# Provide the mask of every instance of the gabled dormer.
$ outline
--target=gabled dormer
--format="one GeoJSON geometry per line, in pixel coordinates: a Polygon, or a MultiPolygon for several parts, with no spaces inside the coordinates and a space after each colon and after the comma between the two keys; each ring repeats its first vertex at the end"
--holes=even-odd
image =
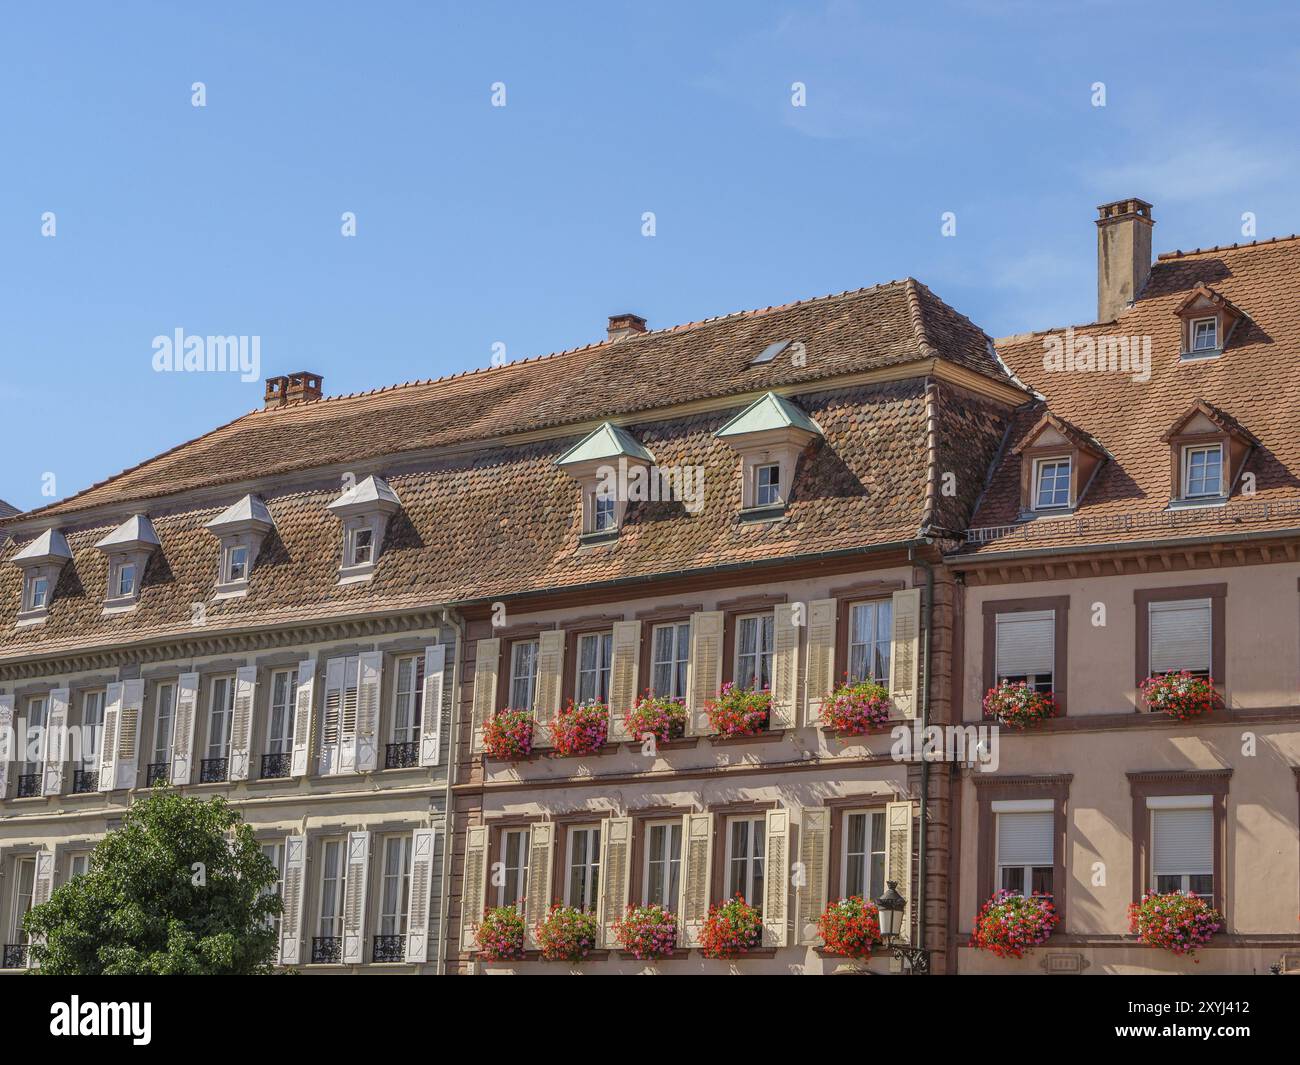
{"type": "Polygon", "coordinates": [[[1046,411],[1012,451],[1020,460],[1020,509],[1022,518],[1073,513],[1083,498],[1098,469],[1107,457],[1105,450],[1095,439],[1051,412],[1046,411]]]}
{"type": "Polygon", "coordinates": [[[104,613],[115,613],[133,609],[138,603],[142,579],[150,557],[161,545],[147,515],[137,514],[129,518],[94,546],[108,557],[108,575],[104,613]]]}
{"type": "Polygon", "coordinates": [[[1227,345],[1238,323],[1246,317],[1244,313],[1219,293],[1203,283],[1198,283],[1175,311],[1181,329],[1180,356],[1182,360],[1210,359],[1219,356],[1227,345]]]}
{"type": "Polygon", "coordinates": [[[217,599],[231,598],[247,594],[249,579],[264,539],[275,526],[269,511],[261,498],[250,494],[243,497],[204,526],[220,541],[219,567],[215,592],[217,599]]]}
{"type": "Polygon", "coordinates": [[[781,516],[789,503],[796,465],[800,455],[811,442],[824,437],[823,431],[809,415],[789,400],[769,391],[724,425],[715,435],[738,453],[741,459],[741,518],[756,520],[781,516]]]}
{"type": "Polygon", "coordinates": [[[606,421],[558,459],[555,464],[580,484],[582,493],[582,541],[590,543],[615,538],[622,527],[629,500],[635,493],[630,489],[637,481],[645,479],[654,463],[654,456],[629,433],[606,421]]]}
{"type": "Polygon", "coordinates": [[[371,475],[346,490],[327,508],[342,520],[342,560],[339,568],[340,584],[369,580],[373,576],[382,548],[387,525],[392,515],[402,508],[396,494],[382,478],[371,475]]]}
{"type": "Polygon", "coordinates": [[[1162,438],[1169,447],[1170,477],[1170,506],[1220,505],[1228,499],[1252,450],[1258,443],[1255,437],[1230,415],[1202,400],[1198,400],[1181,415],[1162,438]]]}
{"type": "Polygon", "coordinates": [[[59,530],[49,529],[39,535],[9,560],[23,570],[22,598],[17,618],[19,626],[41,624],[46,620],[59,576],[63,568],[72,559],[72,553],[63,534],[59,530]]]}

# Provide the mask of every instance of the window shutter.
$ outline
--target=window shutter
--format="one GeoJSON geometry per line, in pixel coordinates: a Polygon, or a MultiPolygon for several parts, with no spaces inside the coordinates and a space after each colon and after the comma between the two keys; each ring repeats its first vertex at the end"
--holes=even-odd
{"type": "Polygon", "coordinates": [[[612,637],[611,674],[610,685],[610,725],[609,736],[612,742],[627,742],[635,739],[627,730],[625,722],[626,715],[633,709],[638,695],[638,676],[642,622],[638,621],[614,622],[612,637]]]}
{"type": "Polygon", "coordinates": [[[904,911],[899,937],[902,942],[911,942],[911,916],[913,912],[914,893],[912,889],[912,828],[913,814],[911,801],[886,803],[886,882],[896,882],[898,892],[906,898],[907,905],[904,911]]]}
{"type": "Polygon", "coordinates": [[[566,634],[563,630],[547,630],[539,634],[536,696],[534,712],[536,723],[534,738],[534,747],[552,746],[551,725],[560,708],[560,702],[563,686],[564,655],[566,634]]]}
{"type": "Polygon", "coordinates": [[[101,792],[110,792],[116,787],[118,745],[117,740],[117,730],[122,707],[123,683],[117,682],[107,685],[105,695],[105,705],[102,730],[99,740],[99,757],[97,790],[101,792]]]}
{"type": "MultiPolygon", "coordinates": [[[[48,902],[52,894],[55,865],[54,851],[43,849],[36,852],[32,898],[31,902],[33,908],[48,902]]],[[[36,963],[29,950],[28,965],[36,968],[36,963]]],[[[32,938],[32,943],[44,943],[43,937],[36,936],[32,938]]]]}
{"type": "Polygon", "coordinates": [[[805,723],[812,726],[819,724],[821,707],[824,699],[836,686],[834,655],[837,635],[836,629],[838,602],[834,599],[815,600],[809,605],[808,630],[809,628],[805,688],[806,710],[805,723]]]}
{"type": "Polygon", "coordinates": [[[483,751],[483,732],[486,724],[493,716],[497,691],[501,641],[498,637],[476,641],[475,670],[472,712],[472,732],[471,751],[476,753],[483,751]]]}
{"type": "Polygon", "coordinates": [[[722,683],[722,664],[724,617],[723,612],[700,612],[692,615],[690,631],[690,650],[687,671],[688,711],[686,731],[688,735],[707,735],[710,731],[705,704],[719,693],[722,683]]]}
{"type": "Polygon", "coordinates": [[[798,728],[799,680],[798,664],[800,635],[795,604],[782,604],[775,607],[770,728],[774,730],[798,728]]]}
{"type": "Polygon", "coordinates": [[[447,646],[442,644],[426,647],[421,730],[420,766],[437,766],[441,756],[442,712],[447,646]]]}
{"type": "Polygon", "coordinates": [[[1054,673],[1055,610],[1044,610],[997,614],[996,619],[996,678],[1029,675],[1045,676],[1054,673]]]}
{"type": "Polygon", "coordinates": [[[257,670],[254,666],[244,666],[236,670],[231,726],[229,776],[232,781],[248,779],[252,742],[253,712],[255,701],[257,670]]]}
{"type": "Polygon", "coordinates": [[[1213,875],[1213,847],[1214,833],[1213,810],[1209,807],[1189,809],[1153,809],[1153,873],[1157,875],[1166,874],[1213,875]]]}
{"type": "Polygon", "coordinates": [[[700,947],[700,935],[709,911],[712,856],[712,815],[707,813],[683,815],[684,852],[679,905],[679,938],[682,945],[688,947],[700,947]]]}
{"type": "Polygon", "coordinates": [[[817,927],[818,921],[827,906],[830,811],[823,808],[803,808],[799,830],[799,859],[802,869],[802,877],[796,893],[798,943],[817,946],[821,941],[817,927]]]}
{"type": "Polygon", "coordinates": [[[333,775],[339,771],[341,725],[345,692],[345,679],[348,659],[340,657],[327,660],[326,669],[319,761],[319,772],[323,775],[333,775]]]}
{"type": "Polygon", "coordinates": [[[60,795],[63,789],[64,765],[67,754],[67,742],[70,693],[68,688],[60,688],[49,691],[49,710],[41,742],[43,772],[42,795],[60,795]]]}
{"type": "Polygon", "coordinates": [[[471,826],[466,829],[466,851],[461,908],[461,951],[471,951],[477,949],[477,932],[485,911],[487,883],[487,848],[488,830],[486,826],[471,826]]]}
{"type": "Polygon", "coordinates": [[[892,631],[890,681],[890,698],[902,717],[916,717],[919,712],[918,690],[920,605],[921,593],[918,587],[894,592],[892,598],[892,631]]]}
{"type": "Polygon", "coordinates": [[[1054,813],[1049,811],[1003,812],[997,814],[997,861],[999,865],[1049,867],[1053,865],[1054,852],[1055,818],[1054,813]]]}
{"type": "Polygon", "coordinates": [[[0,802],[7,797],[7,783],[9,764],[13,755],[11,749],[11,737],[13,736],[14,698],[13,694],[0,694],[0,802]]]}
{"type": "Polygon", "coordinates": [[[300,960],[303,934],[303,917],[306,874],[306,840],[304,836],[286,836],[282,896],[281,940],[279,954],[279,965],[298,965],[300,960]]]}
{"type": "Polygon", "coordinates": [[[1149,603],[1149,669],[1152,674],[1183,670],[1195,671],[1211,669],[1211,599],[1149,603]]]}
{"type": "Polygon", "coordinates": [[[600,884],[598,899],[598,921],[601,932],[601,945],[612,950],[618,947],[613,927],[614,923],[624,917],[628,906],[633,822],[631,818],[614,817],[603,820],[600,827],[601,852],[599,872],[600,884]]]}
{"type": "Polygon", "coordinates": [[[537,927],[547,914],[551,898],[551,890],[554,871],[555,837],[555,826],[553,822],[535,822],[529,828],[529,860],[524,909],[526,946],[530,949],[538,949],[537,927]]]}
{"type": "Polygon", "coordinates": [[[378,743],[383,656],[383,652],[368,652],[360,655],[356,721],[355,726],[355,747],[354,768],[356,772],[369,772],[378,769],[378,743]]]}
{"type": "Polygon", "coordinates": [[[198,695],[199,676],[197,672],[182,673],[178,679],[173,724],[173,738],[170,783],[175,786],[189,784],[193,757],[193,737],[198,695]]]}
{"type": "Polygon", "coordinates": [[[435,823],[432,827],[414,830],[412,837],[412,857],[408,925],[405,959],[408,963],[423,964],[429,960],[432,907],[438,903],[434,891],[434,880],[438,838],[445,827],[440,823],[435,823]]]}
{"type": "Polygon", "coordinates": [[[768,809],[765,814],[765,850],[763,892],[763,945],[770,947],[785,947],[788,942],[790,878],[789,845],[790,841],[789,814],[785,808],[768,809]]]}
{"type": "Polygon", "coordinates": [[[118,718],[116,733],[116,779],[112,786],[116,789],[128,789],[136,786],[138,769],[140,725],[143,712],[144,690],[144,681],[140,679],[123,681],[121,712],[118,718]]]}
{"type": "Polygon", "coordinates": [[[361,964],[364,960],[364,942],[371,832],[365,831],[355,831],[348,834],[347,845],[347,868],[344,894],[342,959],[345,964],[361,964]]]}
{"type": "Polygon", "coordinates": [[[291,765],[291,775],[296,778],[309,774],[314,702],[314,686],[317,663],[315,658],[301,661],[298,666],[295,702],[295,711],[291,765]]]}

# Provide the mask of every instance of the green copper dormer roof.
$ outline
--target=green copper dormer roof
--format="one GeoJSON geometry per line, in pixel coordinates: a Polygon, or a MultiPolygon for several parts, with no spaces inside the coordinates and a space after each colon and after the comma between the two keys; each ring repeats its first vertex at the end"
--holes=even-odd
{"type": "Polygon", "coordinates": [[[723,426],[714,436],[721,438],[733,437],[778,429],[793,428],[805,431],[819,437],[824,435],[817,423],[807,414],[788,400],[772,392],[768,392],[723,426]]]}
{"type": "Polygon", "coordinates": [[[601,425],[557,460],[556,466],[569,466],[587,462],[604,461],[624,457],[654,463],[653,455],[629,433],[607,421],[601,425]]]}

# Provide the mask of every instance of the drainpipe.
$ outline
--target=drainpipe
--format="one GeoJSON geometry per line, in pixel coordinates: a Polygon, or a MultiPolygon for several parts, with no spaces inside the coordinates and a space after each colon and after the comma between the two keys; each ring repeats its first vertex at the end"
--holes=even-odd
{"type": "MultiPolygon", "coordinates": [[[[915,548],[909,548],[908,555],[909,562],[920,566],[926,573],[922,635],[924,643],[922,655],[924,680],[921,690],[921,720],[923,736],[929,724],[931,673],[931,634],[933,619],[934,570],[931,564],[917,554],[915,548]]],[[[919,814],[918,899],[917,948],[925,949],[927,852],[928,798],[930,771],[929,760],[923,757],[921,767],[921,805],[919,814]]],[[[929,545],[933,540],[926,538],[924,542],[929,545]]]]}
{"type": "Polygon", "coordinates": [[[458,763],[459,731],[460,666],[466,633],[465,623],[459,614],[444,607],[442,611],[441,623],[455,630],[456,638],[452,676],[453,705],[451,717],[451,734],[448,746],[447,777],[444,805],[444,853],[440,907],[439,942],[435,975],[445,975],[447,949],[449,945],[448,929],[450,902],[449,892],[452,874],[454,830],[453,783],[455,769],[458,763]]]}

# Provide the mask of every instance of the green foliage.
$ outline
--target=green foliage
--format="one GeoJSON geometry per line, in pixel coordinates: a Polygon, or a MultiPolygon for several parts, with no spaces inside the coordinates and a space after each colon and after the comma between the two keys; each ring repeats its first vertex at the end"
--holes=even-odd
{"type": "Polygon", "coordinates": [[[220,796],[206,802],[163,791],[136,801],[124,816],[122,826],[96,845],[87,872],[58,887],[47,902],[29,911],[24,923],[39,973],[58,975],[144,975],[153,974],[240,975],[270,973],[277,946],[272,920],[281,913],[281,900],[272,892],[278,874],[237,812],[220,796]]]}

